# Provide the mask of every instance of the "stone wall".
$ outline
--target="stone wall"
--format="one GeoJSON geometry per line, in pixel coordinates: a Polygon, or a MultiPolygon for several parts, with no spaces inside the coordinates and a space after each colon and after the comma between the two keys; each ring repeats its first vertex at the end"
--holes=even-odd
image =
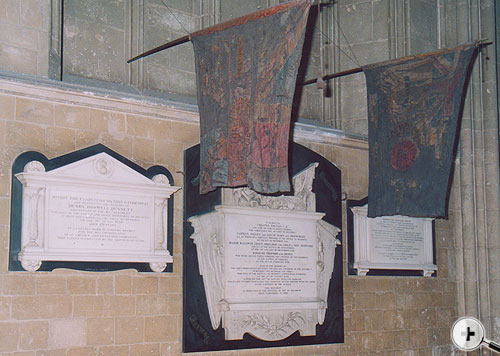
{"type": "MultiPolygon", "coordinates": [[[[0,274],[0,354],[29,356],[90,355],[179,355],[181,351],[182,286],[182,191],[175,196],[174,241],[174,273],[141,273],[131,270],[98,273],[69,270],[56,270],[52,272],[8,272],[11,172],[13,160],[21,153],[30,150],[38,151],[51,158],[98,143],[102,143],[145,168],[155,164],[164,165],[173,173],[177,186],[182,182],[182,151],[199,141],[197,113],[145,102],[100,96],[92,93],[9,80],[0,80],[0,229],[1,233],[0,274]]],[[[439,269],[437,278],[369,277],[344,276],[345,344],[254,350],[220,353],[226,355],[385,355],[404,355],[421,356],[450,354],[449,327],[455,315],[456,287],[454,280],[448,273],[451,222],[437,222],[437,260],[439,269]]],[[[350,199],[360,199],[366,195],[367,187],[368,152],[366,142],[331,131],[298,124],[295,130],[295,140],[328,158],[342,170],[343,190],[350,199]]],[[[346,240],[344,236],[344,256],[346,256],[346,240]]]]}
{"type": "Polygon", "coordinates": [[[50,18],[50,0],[30,1],[32,0],[0,0],[0,68],[18,72],[36,75],[47,76],[49,64],[49,40],[50,18]]]}

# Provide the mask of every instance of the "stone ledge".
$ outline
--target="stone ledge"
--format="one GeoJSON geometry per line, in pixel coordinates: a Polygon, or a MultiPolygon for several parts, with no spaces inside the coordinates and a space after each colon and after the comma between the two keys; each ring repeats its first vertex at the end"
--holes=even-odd
{"type": "MultiPolygon", "coordinates": [[[[145,116],[194,124],[199,122],[198,106],[194,105],[131,93],[66,83],[44,78],[16,74],[10,72],[0,71],[0,93],[37,100],[49,101],[54,103],[67,104],[91,108],[145,116]]],[[[351,134],[335,129],[313,120],[300,118],[298,122],[293,124],[293,139],[316,143],[339,146],[364,150],[368,150],[367,137],[362,135],[351,134]]]]}

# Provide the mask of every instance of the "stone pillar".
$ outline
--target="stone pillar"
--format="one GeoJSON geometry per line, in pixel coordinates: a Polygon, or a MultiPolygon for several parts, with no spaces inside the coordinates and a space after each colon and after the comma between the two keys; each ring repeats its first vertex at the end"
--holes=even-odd
{"type": "MultiPolygon", "coordinates": [[[[476,61],[467,93],[461,128],[459,149],[456,162],[450,206],[450,219],[455,219],[455,260],[457,288],[457,316],[465,315],[478,317],[485,325],[487,337],[498,340],[500,336],[500,255],[499,212],[500,208],[499,195],[499,171],[497,93],[495,47],[490,46],[482,50],[476,61]]],[[[457,44],[479,39],[495,40],[495,4],[493,0],[437,0],[441,17],[439,34],[442,47],[451,47],[457,44]]]]}

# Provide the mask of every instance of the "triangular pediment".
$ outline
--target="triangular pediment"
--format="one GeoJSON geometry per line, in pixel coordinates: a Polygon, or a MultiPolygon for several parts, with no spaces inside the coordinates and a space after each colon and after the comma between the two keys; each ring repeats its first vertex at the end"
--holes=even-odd
{"type": "Polygon", "coordinates": [[[80,160],[60,167],[47,172],[47,175],[54,176],[72,177],[82,179],[114,181],[119,182],[136,183],[140,184],[151,183],[150,179],[113,157],[106,152],[102,152],[80,160]]]}

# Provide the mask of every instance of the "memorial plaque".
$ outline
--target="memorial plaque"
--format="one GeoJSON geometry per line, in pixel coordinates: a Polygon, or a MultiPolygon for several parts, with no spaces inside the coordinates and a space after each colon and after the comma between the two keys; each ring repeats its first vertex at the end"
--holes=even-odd
{"type": "Polygon", "coordinates": [[[294,196],[263,196],[247,188],[224,188],[223,204],[215,207],[216,211],[188,219],[195,229],[191,237],[197,246],[197,253],[208,301],[212,327],[216,330],[222,322],[227,340],[242,339],[246,332],[262,340],[282,340],[298,330],[302,336],[316,335],[316,324],[323,324],[327,306],[328,286],[334,267],[335,249],[339,242],[336,237],[340,229],[321,220],[325,213],[315,213],[315,198],[312,188],[317,163],[313,163],[293,177],[294,196]]]}
{"type": "Polygon", "coordinates": [[[357,275],[365,275],[372,269],[395,270],[421,270],[424,276],[431,276],[438,268],[433,262],[433,241],[432,218],[416,218],[397,215],[373,218],[367,218],[367,204],[360,206],[355,206],[350,208],[353,214],[353,227],[354,261],[353,266],[357,271],[357,275]]]}
{"type": "MultiPolygon", "coordinates": [[[[161,272],[173,261],[168,242],[171,231],[172,206],[169,206],[169,197],[180,188],[171,185],[167,175],[160,173],[149,177],[136,169],[131,168],[132,164],[103,146],[94,146],[95,153],[49,170],[41,161],[50,162],[40,155],[40,160],[28,161],[24,166],[23,171],[15,174],[15,184],[22,183],[21,226],[21,243],[17,258],[25,270],[34,271],[39,269],[43,261],[121,262],[148,263],[152,271],[161,272]]],[[[17,218],[13,218],[13,232],[10,239],[16,244],[17,218]]]]}
{"type": "Polygon", "coordinates": [[[316,153],[294,142],[290,147],[289,167],[293,180],[293,192],[281,195],[261,195],[247,188],[221,188],[206,194],[199,195],[199,145],[185,151],[184,210],[185,217],[183,255],[183,352],[198,352],[321,344],[343,342],[343,298],[342,247],[339,243],[342,218],[340,171],[332,164],[316,153]]]}

